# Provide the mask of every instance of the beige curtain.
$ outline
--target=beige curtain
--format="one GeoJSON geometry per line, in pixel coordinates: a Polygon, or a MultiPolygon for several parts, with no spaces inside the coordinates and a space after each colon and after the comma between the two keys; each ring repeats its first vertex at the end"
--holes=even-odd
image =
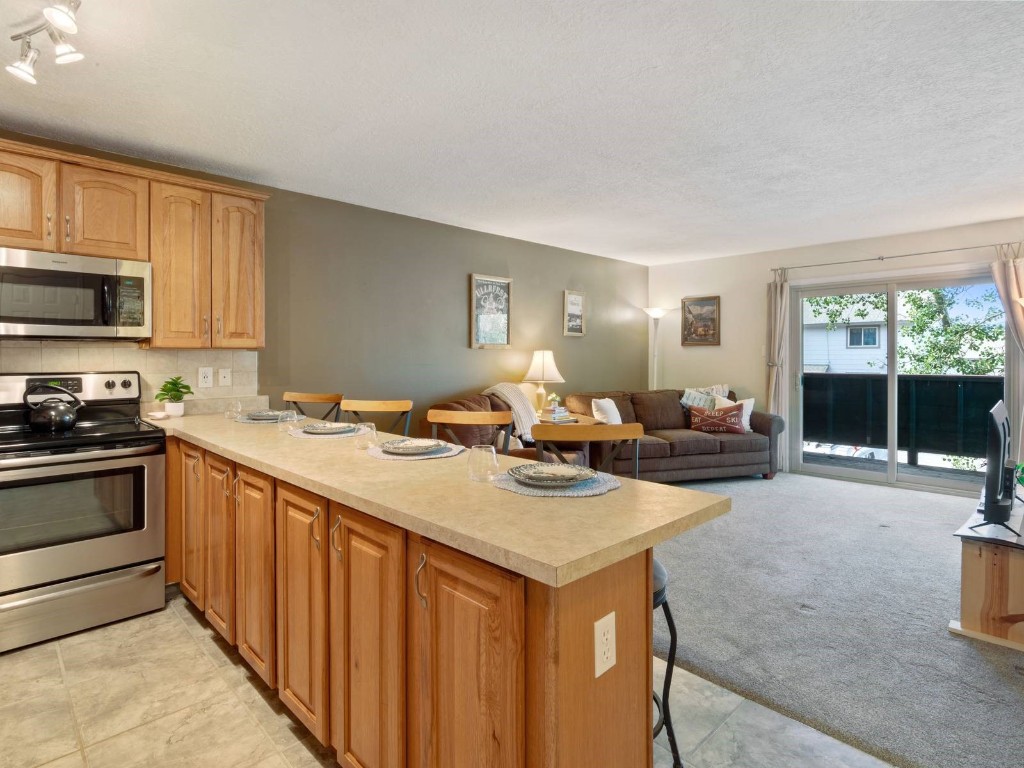
{"type": "MultiPolygon", "coordinates": [[[[787,269],[774,269],[775,275],[773,280],[768,286],[767,388],[768,392],[768,412],[788,418],[789,390],[785,385],[784,368],[788,344],[789,306],[789,286],[787,269]]],[[[788,471],[789,459],[788,452],[780,440],[779,449],[779,470],[788,471]]]]}
{"type": "MultiPolygon", "coordinates": [[[[997,259],[991,266],[992,274],[1006,317],[1006,324],[1015,343],[1017,352],[1024,360],[1024,306],[1020,303],[1024,293],[1024,243],[1017,243],[996,245],[997,259]]],[[[1018,436],[1016,444],[1017,464],[1021,461],[1022,442],[1021,437],[1024,432],[1024,415],[1022,411],[1020,376],[1008,377],[1010,382],[1016,381],[1016,385],[1012,391],[1008,387],[1007,396],[1012,427],[1018,436]]]]}

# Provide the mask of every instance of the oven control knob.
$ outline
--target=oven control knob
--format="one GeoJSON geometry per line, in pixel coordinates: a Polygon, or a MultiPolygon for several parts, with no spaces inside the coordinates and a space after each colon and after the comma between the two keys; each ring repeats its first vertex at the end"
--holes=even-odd
{"type": "Polygon", "coordinates": [[[132,386],[132,381],[128,379],[125,379],[121,381],[121,387],[125,389],[130,389],[132,386]]]}
{"type": "Polygon", "coordinates": [[[105,388],[109,391],[114,389],[116,386],[116,382],[113,380],[107,380],[104,384],[105,388]]]}

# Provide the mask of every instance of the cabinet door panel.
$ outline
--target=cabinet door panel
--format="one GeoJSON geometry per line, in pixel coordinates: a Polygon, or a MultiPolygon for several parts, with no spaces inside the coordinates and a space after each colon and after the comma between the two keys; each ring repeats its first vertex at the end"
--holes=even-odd
{"type": "Polygon", "coordinates": [[[206,528],[204,509],[204,451],[183,441],[180,445],[181,459],[182,550],[182,568],[180,588],[184,596],[201,610],[205,610],[206,528]]]}
{"type": "Polygon", "coordinates": [[[62,163],[60,171],[62,218],[59,231],[62,252],[145,261],[149,259],[149,180],[128,175],[62,163]]]}
{"type": "Polygon", "coordinates": [[[0,151],[0,246],[38,250],[55,251],[58,228],[57,191],[57,165],[56,161],[0,151]]]}
{"type": "Polygon", "coordinates": [[[206,591],[205,616],[212,626],[229,642],[235,643],[235,503],[232,494],[232,488],[235,475],[233,463],[215,454],[206,453],[205,512],[207,520],[206,561],[206,591]]]}
{"type": "Polygon", "coordinates": [[[277,587],[277,641],[279,694],[282,701],[324,745],[329,740],[327,637],[328,632],[326,530],[327,510],[326,499],[279,481],[276,485],[277,587]]]}
{"type": "Polygon", "coordinates": [[[210,269],[211,193],[175,185],[153,182],[151,186],[151,240],[150,257],[153,268],[153,332],[152,347],[193,348],[210,346],[210,269]]]}
{"type": "Polygon", "coordinates": [[[264,313],[264,238],[263,203],[249,199],[214,193],[212,197],[213,213],[212,254],[212,280],[211,301],[214,327],[213,334],[213,347],[246,348],[263,347],[265,342],[264,313]]]}
{"type": "Polygon", "coordinates": [[[236,557],[235,561],[237,585],[236,612],[236,639],[239,653],[264,681],[273,688],[276,684],[275,585],[275,516],[273,483],[272,478],[240,465],[237,469],[236,557]]]}
{"type": "Polygon", "coordinates": [[[405,535],[403,530],[334,502],[331,506],[331,619],[332,743],[337,747],[339,761],[347,768],[402,768],[405,764],[405,602],[404,597],[405,535]]]}
{"type": "Polygon", "coordinates": [[[441,768],[458,765],[487,766],[491,768],[522,768],[525,763],[524,717],[524,579],[438,544],[409,535],[407,577],[413,585],[407,601],[409,642],[408,735],[408,761],[411,768],[441,768]]]}

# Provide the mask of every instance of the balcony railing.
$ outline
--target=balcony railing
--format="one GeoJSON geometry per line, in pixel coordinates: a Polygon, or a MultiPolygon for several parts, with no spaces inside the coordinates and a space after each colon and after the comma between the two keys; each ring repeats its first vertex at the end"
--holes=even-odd
{"type": "MultiPolygon", "coordinates": [[[[981,458],[985,456],[988,412],[997,401],[1003,398],[1004,381],[1002,376],[917,375],[899,375],[897,379],[897,446],[908,453],[908,463],[917,464],[918,453],[926,453],[981,458]]],[[[803,441],[878,448],[887,448],[887,378],[885,374],[857,374],[803,373],[803,441]]]]}

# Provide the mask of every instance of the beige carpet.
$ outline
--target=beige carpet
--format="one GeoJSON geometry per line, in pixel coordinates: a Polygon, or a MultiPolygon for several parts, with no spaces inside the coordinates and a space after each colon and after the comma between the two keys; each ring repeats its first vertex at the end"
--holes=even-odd
{"type": "MultiPolygon", "coordinates": [[[[753,477],[682,485],[733,497],[733,512],[659,546],[655,552],[670,572],[670,600],[681,638],[678,665],[900,766],[999,768],[1024,765],[1024,654],[949,634],[946,627],[959,611],[959,541],[952,534],[974,510],[972,499],[780,473],[772,482],[753,477]]],[[[655,625],[655,651],[664,659],[668,634],[659,611],[655,625]]]]}

